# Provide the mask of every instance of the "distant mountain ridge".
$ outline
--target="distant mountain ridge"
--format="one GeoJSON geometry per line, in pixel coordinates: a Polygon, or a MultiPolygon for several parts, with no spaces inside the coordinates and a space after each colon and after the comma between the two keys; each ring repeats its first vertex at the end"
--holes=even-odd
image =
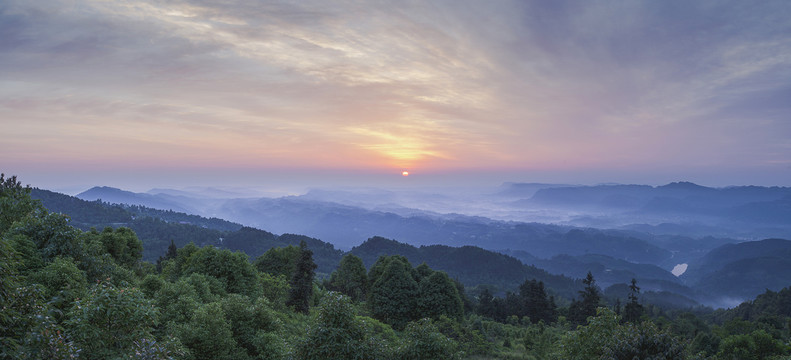
{"type": "Polygon", "coordinates": [[[633,185],[609,185],[562,187],[553,187],[540,189],[530,198],[524,201],[534,204],[557,205],[590,206],[627,209],[645,212],[684,211],[728,216],[730,209],[751,204],[776,201],[791,196],[791,187],[736,186],[721,188],[706,187],[689,182],[675,182],[663,186],[633,185]]]}
{"type": "MultiPolygon", "coordinates": [[[[501,221],[465,215],[436,213],[399,208],[399,213],[367,209],[318,199],[340,195],[317,192],[310,196],[292,196],[277,198],[198,199],[164,194],[140,196],[136,194],[105,188],[94,188],[103,194],[119,194],[131,201],[152,201],[152,196],[162,205],[171,202],[184,207],[202,206],[205,214],[222,214],[237,223],[278,233],[298,233],[312,239],[355,249],[372,237],[380,236],[416,246],[421,249],[439,245],[455,249],[474,247],[518,255],[525,262],[547,270],[551,273],[579,277],[584,272],[593,270],[603,286],[622,284],[632,277],[638,278],[644,288],[657,293],[668,292],[718,305],[719,298],[746,299],[758,294],[766,288],[775,289],[787,281],[783,278],[791,265],[777,255],[785,252],[776,249],[768,256],[740,257],[728,258],[715,252],[705,257],[709,250],[736,241],[732,239],[711,237],[697,239],[683,236],[655,235],[634,230],[642,229],[694,226],[686,223],[652,225],[635,223],[630,230],[605,230],[546,224],[501,221]],[[679,280],[666,272],[677,263],[689,263],[688,271],[679,280]],[[684,285],[711,293],[713,298],[702,296],[684,285]],[[750,278],[743,273],[761,277],[760,281],[744,284],[750,278]],[[723,264],[710,261],[719,256],[723,264]]],[[[690,213],[679,217],[693,219],[708,211],[705,216],[726,220],[740,210],[748,214],[760,214],[766,204],[775,204],[781,215],[786,202],[791,198],[784,195],[790,188],[738,187],[718,189],[682,182],[656,187],[640,185],[599,185],[605,193],[596,193],[594,187],[561,187],[528,186],[524,191],[539,187],[533,197],[550,196],[554,192],[569,200],[576,197],[581,203],[603,201],[607,204],[637,208],[625,212],[635,214],[649,210],[657,214],[674,207],[690,213]]],[[[403,251],[417,259],[426,259],[422,252],[402,246],[403,251]]],[[[776,215],[769,225],[781,228],[789,221],[776,215]]],[[[516,193],[505,191],[499,197],[506,200],[516,193]]],[[[253,251],[260,251],[270,245],[252,245],[253,251]]],[[[278,238],[270,232],[264,239],[278,238]]],[[[353,201],[362,201],[374,191],[353,201]]],[[[753,246],[766,246],[757,241],[753,246]]],[[[737,251],[743,255],[750,251],[737,251]]]]}
{"type": "MultiPolygon", "coordinates": [[[[294,196],[277,198],[208,200],[208,209],[194,209],[193,213],[209,216],[220,216],[231,221],[277,233],[297,233],[324,240],[343,248],[351,248],[374,236],[396,239],[415,245],[429,245],[440,244],[452,246],[474,245],[493,250],[505,248],[528,251],[535,256],[547,258],[560,254],[580,255],[585,254],[607,254],[634,262],[660,264],[672,257],[670,252],[637,238],[622,234],[606,233],[593,229],[576,229],[554,225],[521,223],[497,221],[481,217],[417,212],[409,216],[403,216],[390,212],[369,210],[358,207],[294,196]]],[[[171,196],[159,196],[162,200],[158,202],[151,201],[151,195],[136,196],[132,193],[111,190],[104,188],[94,188],[91,199],[103,194],[123,194],[113,199],[159,205],[181,201],[173,206],[189,206],[189,201],[171,196]]]]}
{"type": "MultiPolygon", "coordinates": [[[[102,201],[89,201],[41,189],[34,189],[32,196],[40,200],[50,211],[73,214],[71,222],[83,228],[110,226],[128,226],[136,232],[144,245],[144,260],[153,261],[164,253],[171,239],[180,247],[189,242],[195,242],[198,246],[210,245],[244,252],[253,258],[271,248],[298,244],[304,239],[313,253],[319,271],[328,274],[338,265],[343,252],[335,249],[333,245],[308,236],[289,234],[278,235],[262,230],[243,226],[218,219],[207,219],[199,216],[135,206],[110,204],[102,201]],[[105,223],[92,221],[92,218],[111,221],[105,223]],[[233,229],[221,231],[217,227],[233,229]],[[163,220],[168,217],[171,222],[163,220]]],[[[409,245],[375,236],[354,248],[351,252],[362,257],[368,267],[381,255],[404,255],[416,264],[426,262],[435,269],[442,270],[471,287],[478,285],[491,285],[503,290],[514,289],[529,277],[539,279],[554,287],[558,295],[569,299],[574,297],[581,286],[578,280],[550,274],[543,270],[526,265],[511,257],[476,247],[468,246],[460,248],[438,245],[417,248],[409,245]]]]}
{"type": "Polygon", "coordinates": [[[168,194],[157,194],[155,195],[143,193],[137,193],[110,187],[102,186],[97,186],[76,195],[76,197],[84,200],[91,201],[99,200],[110,203],[119,204],[138,205],[161,210],[170,210],[187,213],[191,213],[191,211],[185,207],[176,200],[180,197],[168,194]]]}
{"type": "Polygon", "coordinates": [[[706,187],[689,182],[675,182],[661,186],[633,185],[561,186],[540,188],[531,196],[512,200],[511,206],[525,210],[538,209],[570,212],[576,214],[565,223],[576,226],[588,226],[600,228],[637,228],[657,234],[669,234],[695,236],[706,235],[736,237],[750,239],[776,237],[791,237],[791,187],[734,186],[721,188],[706,187]]]}
{"type": "Polygon", "coordinates": [[[42,201],[43,205],[50,211],[63,213],[70,216],[72,225],[83,229],[126,226],[134,230],[144,245],[143,260],[153,262],[160,256],[164,255],[171,240],[180,248],[191,241],[200,246],[210,245],[231,250],[242,251],[253,259],[271,248],[298,245],[303,239],[314,253],[319,272],[328,273],[334,270],[343,253],[330,244],[308,236],[288,234],[276,235],[270,232],[249,227],[219,219],[207,219],[200,216],[136,206],[125,206],[96,201],[88,201],[62,194],[40,189],[33,189],[31,196],[42,201]]]}

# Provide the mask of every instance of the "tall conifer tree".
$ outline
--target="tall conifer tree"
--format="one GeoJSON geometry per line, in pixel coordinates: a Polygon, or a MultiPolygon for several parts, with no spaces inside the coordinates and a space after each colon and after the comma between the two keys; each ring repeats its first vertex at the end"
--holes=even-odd
{"type": "Polygon", "coordinates": [[[583,282],[585,286],[583,290],[579,292],[581,299],[580,301],[573,301],[569,308],[569,319],[578,324],[584,324],[589,316],[595,316],[601,298],[599,290],[595,283],[595,280],[590,270],[583,282]]]}
{"type": "Polygon", "coordinates": [[[624,309],[624,320],[628,322],[633,322],[633,323],[638,321],[643,312],[643,307],[638,301],[638,296],[640,289],[636,284],[636,279],[633,278],[629,287],[630,289],[630,293],[628,297],[629,301],[626,305],[624,309]]]}
{"type": "Polygon", "coordinates": [[[308,249],[304,240],[300,242],[300,256],[296,265],[296,269],[293,275],[290,283],[291,287],[288,300],[285,305],[292,306],[298,312],[306,314],[309,312],[309,305],[313,290],[313,282],[315,275],[315,270],[317,266],[314,261],[312,255],[312,251],[308,249]]]}

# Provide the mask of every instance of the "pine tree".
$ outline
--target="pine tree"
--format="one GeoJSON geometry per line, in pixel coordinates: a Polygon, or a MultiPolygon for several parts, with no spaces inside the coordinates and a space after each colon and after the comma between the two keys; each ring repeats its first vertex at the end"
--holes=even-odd
{"type": "Polygon", "coordinates": [[[588,272],[586,277],[583,281],[585,288],[579,292],[581,299],[580,301],[574,300],[569,308],[569,320],[570,320],[577,324],[584,324],[587,320],[588,317],[596,315],[596,311],[599,305],[601,298],[598,287],[596,286],[594,277],[591,272],[588,272]]]}
{"type": "Polygon", "coordinates": [[[171,239],[170,245],[169,245],[166,253],[164,259],[168,260],[176,258],[178,249],[173,240],[171,239]]]}
{"type": "Polygon", "coordinates": [[[630,293],[628,296],[629,301],[626,305],[624,309],[624,320],[633,323],[638,321],[643,312],[643,307],[638,301],[638,296],[640,289],[636,284],[636,279],[632,278],[630,287],[630,293]]]}
{"type": "Polygon", "coordinates": [[[163,262],[168,260],[175,259],[177,256],[177,251],[178,249],[174,243],[175,242],[171,239],[170,245],[169,245],[166,253],[164,257],[160,256],[157,260],[156,265],[157,272],[161,273],[162,269],[162,264],[163,262]]]}
{"type": "Polygon", "coordinates": [[[524,304],[525,311],[525,315],[529,317],[532,322],[535,323],[542,320],[546,323],[551,323],[555,321],[557,317],[556,310],[554,303],[547,295],[543,282],[534,280],[526,280],[520,287],[520,296],[524,304]]]}
{"type": "Polygon", "coordinates": [[[484,288],[481,292],[478,297],[478,306],[477,311],[479,315],[492,318],[496,318],[495,317],[496,310],[494,301],[495,299],[491,293],[488,288],[484,288]]]}
{"type": "Polygon", "coordinates": [[[290,282],[291,287],[288,300],[285,305],[292,306],[298,312],[306,314],[309,312],[309,305],[313,290],[313,282],[317,265],[315,263],[312,256],[312,251],[308,249],[306,243],[302,240],[299,247],[300,255],[297,262],[295,271],[290,282]]]}

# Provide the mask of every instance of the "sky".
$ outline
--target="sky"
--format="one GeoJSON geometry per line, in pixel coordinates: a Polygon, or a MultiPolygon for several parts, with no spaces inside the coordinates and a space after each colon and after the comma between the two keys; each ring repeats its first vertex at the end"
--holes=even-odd
{"type": "Polygon", "coordinates": [[[91,1],[85,0],[1,0],[0,15],[0,170],[34,186],[64,190],[106,185],[141,191],[154,187],[206,185],[283,187],[289,184],[390,186],[522,182],[598,183],[605,182],[656,184],[685,180],[711,186],[791,184],[791,1],[521,1],[342,1],[158,0],[91,1]]]}

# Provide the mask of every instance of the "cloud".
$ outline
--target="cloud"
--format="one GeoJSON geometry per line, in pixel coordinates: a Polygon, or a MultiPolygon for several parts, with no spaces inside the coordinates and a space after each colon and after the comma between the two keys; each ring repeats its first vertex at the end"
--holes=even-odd
{"type": "Polygon", "coordinates": [[[111,157],[133,154],[139,163],[201,161],[249,166],[340,164],[359,168],[408,165],[439,169],[487,167],[514,168],[625,168],[648,162],[670,167],[719,166],[735,167],[782,161],[791,156],[787,147],[791,48],[788,2],[770,1],[754,4],[721,1],[597,3],[582,1],[522,2],[440,1],[436,2],[272,1],[35,1],[9,0],[0,7],[0,116],[12,123],[13,144],[32,159],[51,151],[73,156],[75,161],[110,161],[111,157]],[[39,137],[55,140],[43,152],[30,149],[29,140],[39,137]],[[99,157],[108,138],[119,150],[99,157]]]}

